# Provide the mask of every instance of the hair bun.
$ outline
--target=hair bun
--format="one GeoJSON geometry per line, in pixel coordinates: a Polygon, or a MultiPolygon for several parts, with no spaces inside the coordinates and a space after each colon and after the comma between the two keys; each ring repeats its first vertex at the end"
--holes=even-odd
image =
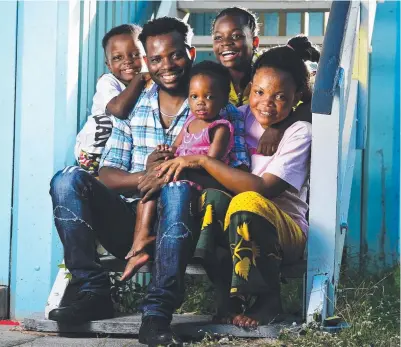
{"type": "Polygon", "coordinates": [[[287,45],[295,51],[303,61],[307,61],[318,62],[320,58],[320,53],[318,49],[316,47],[312,46],[312,44],[305,35],[297,35],[289,40],[287,44],[287,45]]]}

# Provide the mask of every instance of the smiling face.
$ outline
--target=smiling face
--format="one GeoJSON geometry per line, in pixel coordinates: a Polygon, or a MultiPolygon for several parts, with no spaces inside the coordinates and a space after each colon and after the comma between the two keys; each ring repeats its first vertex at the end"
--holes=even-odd
{"type": "Polygon", "coordinates": [[[156,36],[149,36],[146,40],[146,48],[145,46],[146,55],[145,60],[147,64],[150,75],[156,84],[160,86],[161,89],[173,92],[187,88],[190,69],[195,56],[195,48],[188,48],[182,35],[175,31],[173,32],[156,36]]]}
{"type": "Polygon", "coordinates": [[[139,73],[141,70],[143,62],[142,56],[139,46],[139,41],[135,40],[132,34],[121,34],[110,37],[105,50],[106,60],[106,64],[110,72],[126,86],[131,81],[135,74],[139,73]]]}
{"type": "Polygon", "coordinates": [[[278,69],[267,67],[262,67],[257,70],[253,79],[252,84],[249,101],[250,108],[257,121],[265,128],[270,126],[283,120],[289,116],[293,107],[297,105],[302,95],[302,92],[297,92],[295,83],[291,75],[287,72],[278,69]]]}
{"type": "Polygon", "coordinates": [[[253,37],[251,30],[247,25],[244,18],[240,16],[235,16],[227,15],[220,18],[215,22],[212,35],[213,41],[213,50],[217,60],[223,65],[228,68],[234,69],[247,68],[251,64],[253,53],[253,49],[258,47],[259,39],[258,37],[253,37]]]}
{"type": "Polygon", "coordinates": [[[227,103],[227,95],[224,95],[221,87],[217,80],[207,75],[198,74],[192,77],[190,82],[189,95],[189,105],[192,113],[199,119],[207,121],[214,120],[221,110],[227,103]]]}

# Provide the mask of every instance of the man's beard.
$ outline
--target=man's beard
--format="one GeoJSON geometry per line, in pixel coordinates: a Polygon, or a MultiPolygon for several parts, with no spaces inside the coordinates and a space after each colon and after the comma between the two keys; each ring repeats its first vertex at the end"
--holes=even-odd
{"type": "Polygon", "coordinates": [[[189,78],[182,78],[177,86],[173,88],[168,88],[163,84],[158,84],[159,88],[164,91],[168,94],[172,95],[180,95],[186,93],[187,93],[189,86],[189,78]]]}
{"type": "Polygon", "coordinates": [[[182,95],[183,93],[187,93],[189,88],[189,78],[190,70],[192,66],[192,63],[186,70],[184,75],[182,75],[177,86],[173,88],[169,88],[165,86],[162,82],[161,78],[157,78],[155,79],[151,76],[154,82],[158,85],[160,89],[173,96],[174,95],[182,95]]]}

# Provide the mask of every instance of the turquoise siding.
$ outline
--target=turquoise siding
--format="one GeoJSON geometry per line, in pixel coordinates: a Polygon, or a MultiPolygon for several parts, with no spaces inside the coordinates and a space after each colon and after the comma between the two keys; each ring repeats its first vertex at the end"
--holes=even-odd
{"type": "Polygon", "coordinates": [[[76,127],[76,84],[68,82],[67,75],[75,73],[68,70],[68,66],[73,70],[73,64],[67,65],[68,40],[69,32],[65,24],[68,19],[69,2],[18,2],[16,86],[14,139],[15,143],[14,159],[13,194],[11,290],[11,313],[17,317],[25,316],[33,312],[42,310],[61,258],[61,248],[53,227],[51,202],[48,194],[50,178],[57,169],[73,162],[71,153],[76,127]]]}
{"type": "Polygon", "coordinates": [[[318,12],[313,12],[309,13],[309,36],[321,36],[323,35],[324,17],[324,13],[318,12]]]}
{"type": "Polygon", "coordinates": [[[372,42],[373,50],[370,63],[370,82],[369,113],[366,150],[358,153],[355,170],[351,201],[351,220],[347,243],[350,263],[373,266],[382,268],[393,264],[399,261],[400,199],[400,2],[390,2],[378,3],[372,42]]]}
{"type": "Polygon", "coordinates": [[[75,162],[72,153],[76,133],[88,115],[97,78],[105,71],[103,53],[100,47],[101,38],[112,26],[129,22],[144,23],[157,9],[159,2],[131,1],[100,2],[90,1],[81,2],[72,0],[68,2],[44,2],[40,1],[22,2],[0,2],[0,28],[5,35],[7,49],[1,55],[1,61],[7,68],[4,72],[0,99],[4,117],[1,144],[4,150],[2,172],[0,206],[0,285],[10,285],[10,316],[20,318],[38,312],[43,312],[46,301],[62,258],[62,248],[53,224],[52,207],[49,194],[49,182],[56,171],[75,162]],[[10,241],[12,265],[9,273],[10,241]]]}
{"type": "Polygon", "coordinates": [[[279,14],[277,13],[265,13],[264,16],[264,23],[263,34],[266,36],[278,36],[279,34],[279,14]]]}
{"type": "Polygon", "coordinates": [[[210,12],[212,13],[192,14],[189,17],[188,24],[193,28],[195,35],[202,36],[211,34],[211,28],[212,22],[215,17],[217,13],[218,12],[210,12]]]}
{"type": "Polygon", "coordinates": [[[289,36],[294,36],[299,34],[302,32],[301,25],[301,14],[299,13],[288,13],[286,17],[287,18],[286,23],[286,35],[289,36]]]}
{"type": "Polygon", "coordinates": [[[6,67],[2,72],[3,83],[0,84],[0,103],[3,115],[2,120],[2,135],[0,138],[0,146],[2,149],[0,192],[0,285],[9,285],[9,271],[11,228],[12,179],[13,171],[14,130],[15,108],[15,79],[16,57],[16,26],[17,2],[0,2],[0,32],[8,34],[3,36],[3,45],[8,48],[3,50],[0,56],[1,66],[6,67]]]}

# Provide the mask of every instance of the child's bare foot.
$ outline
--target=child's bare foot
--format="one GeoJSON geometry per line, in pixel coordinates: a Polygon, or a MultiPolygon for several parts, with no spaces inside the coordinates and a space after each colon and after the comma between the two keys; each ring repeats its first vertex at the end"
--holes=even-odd
{"type": "Polygon", "coordinates": [[[121,278],[121,281],[127,280],[131,278],[139,269],[149,261],[149,256],[146,252],[142,252],[130,258],[129,259],[127,263],[123,274],[121,278]]]}

